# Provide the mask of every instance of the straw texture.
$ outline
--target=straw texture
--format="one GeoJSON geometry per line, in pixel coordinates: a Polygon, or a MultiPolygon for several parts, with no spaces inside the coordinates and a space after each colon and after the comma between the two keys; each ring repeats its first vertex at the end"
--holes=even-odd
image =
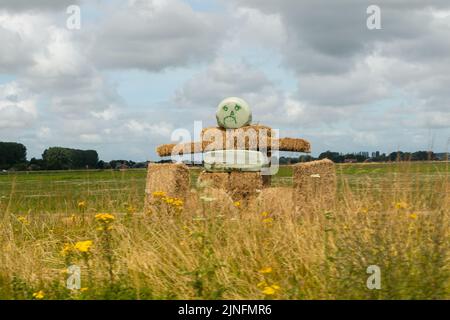
{"type": "Polygon", "coordinates": [[[237,171],[217,173],[202,171],[198,178],[198,185],[207,188],[212,188],[225,190],[230,195],[234,201],[241,201],[256,196],[263,187],[262,176],[260,172],[241,172],[237,171]]]}
{"type": "Polygon", "coordinates": [[[282,138],[280,139],[279,140],[279,151],[303,152],[307,153],[311,152],[311,146],[309,142],[303,139],[291,138],[282,138]]]}
{"type": "Polygon", "coordinates": [[[214,188],[228,190],[229,188],[229,173],[227,172],[209,172],[203,171],[199,174],[198,178],[197,183],[199,187],[208,188],[214,188]]]}
{"type": "Polygon", "coordinates": [[[234,171],[230,173],[229,188],[228,192],[235,201],[244,200],[257,196],[259,191],[263,188],[262,176],[260,172],[236,172],[234,171]]]}
{"type": "Polygon", "coordinates": [[[149,164],[147,174],[146,187],[145,191],[147,200],[145,205],[151,204],[153,199],[153,192],[162,191],[168,196],[185,200],[187,194],[189,190],[190,182],[190,175],[188,167],[183,164],[149,164]]]}
{"type": "Polygon", "coordinates": [[[158,146],[156,150],[159,156],[163,157],[172,155],[172,151],[175,155],[179,155],[193,153],[199,153],[206,151],[233,149],[250,150],[259,150],[267,147],[267,151],[272,150],[272,143],[278,146],[279,151],[301,152],[310,153],[311,149],[310,143],[304,139],[284,138],[273,140],[270,138],[260,140],[252,138],[251,139],[247,138],[240,141],[245,141],[240,144],[236,138],[230,138],[227,140],[222,141],[222,143],[215,142],[214,137],[209,141],[204,140],[201,142],[195,142],[182,144],[178,145],[174,144],[166,144],[158,146]]]}
{"type": "Polygon", "coordinates": [[[294,199],[295,210],[298,211],[306,204],[321,204],[325,203],[329,206],[331,206],[335,198],[336,190],[336,181],[335,164],[330,160],[325,159],[306,163],[300,163],[293,166],[293,177],[294,199]]]}

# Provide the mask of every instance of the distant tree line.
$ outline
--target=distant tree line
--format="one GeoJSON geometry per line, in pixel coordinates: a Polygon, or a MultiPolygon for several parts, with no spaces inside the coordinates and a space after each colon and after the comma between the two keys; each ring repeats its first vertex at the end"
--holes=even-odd
{"type": "Polygon", "coordinates": [[[299,157],[279,157],[279,164],[292,164],[302,162],[307,162],[315,160],[325,159],[326,158],[331,160],[336,163],[353,162],[385,162],[408,161],[428,161],[445,160],[445,153],[436,153],[428,151],[404,152],[400,151],[387,154],[383,153],[381,154],[377,152],[377,155],[371,157],[363,153],[349,153],[345,154],[331,151],[327,151],[322,153],[316,158],[309,155],[302,155],[299,157]]]}
{"type": "Polygon", "coordinates": [[[117,169],[138,168],[146,168],[148,163],[146,162],[135,162],[131,160],[112,160],[108,162],[103,162],[105,161],[100,160],[96,167],[99,169],[117,169]]]}
{"type": "MultiPolygon", "coordinates": [[[[112,169],[145,168],[148,162],[136,162],[129,160],[114,160],[107,162],[100,160],[97,151],[93,150],[82,150],[59,147],[50,147],[43,152],[41,159],[32,158],[29,162],[26,157],[27,153],[26,147],[22,144],[13,142],[0,142],[0,171],[5,170],[14,170],[18,171],[27,170],[63,170],[86,169],[112,169]]],[[[302,155],[299,157],[279,157],[279,164],[292,164],[327,158],[337,163],[350,162],[372,162],[417,161],[440,160],[448,160],[447,154],[424,151],[410,152],[405,152],[399,151],[388,154],[376,152],[370,158],[367,152],[353,153],[349,153],[345,154],[331,151],[327,151],[320,154],[318,158],[313,157],[309,155],[302,155]]],[[[171,162],[169,160],[160,160],[159,163],[171,162]]]]}
{"type": "Polygon", "coordinates": [[[148,162],[136,162],[129,160],[114,160],[107,162],[100,160],[97,151],[93,150],[83,150],[59,147],[50,147],[43,152],[42,159],[32,158],[27,162],[26,153],[26,148],[23,144],[10,142],[0,142],[0,170],[12,170],[16,171],[33,170],[65,170],[88,169],[115,169],[138,168],[145,168],[148,162]]]}
{"type": "Polygon", "coordinates": [[[400,151],[394,152],[387,154],[383,153],[373,157],[370,157],[361,153],[355,154],[343,154],[336,152],[327,151],[319,154],[319,159],[327,158],[337,163],[348,162],[384,162],[407,161],[431,161],[440,160],[435,152],[427,151],[405,152],[400,151]]]}

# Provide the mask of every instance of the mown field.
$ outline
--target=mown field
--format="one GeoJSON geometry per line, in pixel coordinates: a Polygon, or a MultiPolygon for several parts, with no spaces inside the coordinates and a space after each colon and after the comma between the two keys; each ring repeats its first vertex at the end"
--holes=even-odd
{"type": "MultiPolygon", "coordinates": [[[[188,208],[161,195],[158,211],[143,213],[146,170],[46,172],[0,174],[0,299],[313,299],[450,299],[449,163],[440,162],[425,163],[359,164],[338,165],[338,197],[330,211],[328,203],[310,204],[295,215],[289,208],[288,186],[292,185],[291,167],[282,167],[272,182],[279,194],[269,210],[260,206],[245,208],[238,204],[233,208],[215,203],[213,199],[204,196],[199,208],[188,208]],[[66,289],[67,267],[74,264],[81,268],[82,290],[66,289]],[[382,273],[380,290],[369,290],[366,285],[368,265],[378,265],[382,273]]],[[[191,175],[193,190],[199,170],[194,168],[191,175]]]]}

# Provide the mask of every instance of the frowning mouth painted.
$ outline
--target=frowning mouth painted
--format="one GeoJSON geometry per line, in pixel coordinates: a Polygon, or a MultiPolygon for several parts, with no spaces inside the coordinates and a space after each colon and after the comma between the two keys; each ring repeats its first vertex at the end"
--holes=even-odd
{"type": "Polygon", "coordinates": [[[224,119],[225,125],[228,122],[234,122],[232,123],[237,124],[237,121],[235,115],[233,111],[231,111],[230,115],[226,116],[224,119]]]}
{"type": "Polygon", "coordinates": [[[224,111],[227,112],[230,110],[231,110],[229,114],[223,118],[224,124],[237,124],[237,112],[242,108],[240,105],[236,104],[234,105],[225,105],[223,108],[224,111]]]}
{"type": "Polygon", "coordinates": [[[235,129],[247,125],[251,122],[251,111],[247,103],[243,100],[239,98],[235,97],[231,97],[224,100],[220,103],[216,112],[216,116],[218,125],[226,129],[235,129]]]}

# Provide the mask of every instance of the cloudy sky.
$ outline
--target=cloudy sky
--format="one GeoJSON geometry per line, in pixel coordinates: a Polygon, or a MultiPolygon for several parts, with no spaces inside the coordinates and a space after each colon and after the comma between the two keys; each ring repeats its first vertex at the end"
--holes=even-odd
{"type": "Polygon", "coordinates": [[[169,142],[174,128],[192,129],[194,120],[201,120],[205,126],[214,125],[216,105],[226,96],[238,96],[247,100],[252,108],[254,121],[280,129],[280,136],[301,137],[311,141],[314,156],[328,149],[342,152],[365,151],[426,150],[447,151],[450,137],[450,1],[380,0],[376,1],[350,0],[129,0],[90,0],[0,0],[0,141],[17,141],[27,145],[29,157],[39,157],[48,146],[62,146],[98,150],[102,159],[157,159],[154,149],[159,144],[169,142]],[[367,6],[377,4],[381,10],[381,30],[367,29],[367,6]],[[67,29],[68,5],[78,5],[81,10],[81,29],[67,29]]]}

